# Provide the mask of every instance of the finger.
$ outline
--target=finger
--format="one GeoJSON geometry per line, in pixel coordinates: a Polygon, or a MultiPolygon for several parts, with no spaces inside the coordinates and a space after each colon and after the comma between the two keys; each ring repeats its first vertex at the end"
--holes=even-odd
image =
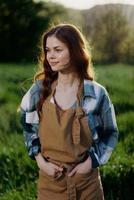
{"type": "Polygon", "coordinates": [[[56,173],[55,171],[54,178],[56,178],[57,179],[62,176],[62,172],[61,171],[57,171],[56,173]]]}
{"type": "Polygon", "coordinates": [[[55,166],[55,170],[58,171],[63,171],[63,168],[61,167],[55,166]]]}
{"type": "Polygon", "coordinates": [[[63,168],[53,163],[51,163],[52,166],[55,171],[63,171],[63,168]]]}
{"type": "Polygon", "coordinates": [[[68,175],[69,176],[73,176],[76,172],[77,170],[76,166],[68,175]]]}

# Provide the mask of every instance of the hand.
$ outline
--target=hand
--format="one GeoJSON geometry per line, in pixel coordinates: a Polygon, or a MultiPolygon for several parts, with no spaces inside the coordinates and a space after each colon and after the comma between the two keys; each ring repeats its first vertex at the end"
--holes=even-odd
{"type": "Polygon", "coordinates": [[[90,172],[92,168],[92,162],[90,157],[88,157],[87,160],[83,161],[85,162],[80,163],[77,165],[75,167],[68,175],[68,176],[72,176],[76,173],[78,173],[82,174],[90,172]]]}
{"type": "Polygon", "coordinates": [[[40,152],[36,157],[35,155],[35,158],[37,162],[37,164],[39,168],[40,169],[46,173],[50,176],[51,176],[55,177],[56,175],[56,173],[64,171],[62,170],[64,169],[50,162],[45,161],[45,160],[42,156],[40,152]]]}

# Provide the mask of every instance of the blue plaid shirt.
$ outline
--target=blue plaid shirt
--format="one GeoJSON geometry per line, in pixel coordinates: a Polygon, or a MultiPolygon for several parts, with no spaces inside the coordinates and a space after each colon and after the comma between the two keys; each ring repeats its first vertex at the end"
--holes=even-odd
{"type": "MultiPolygon", "coordinates": [[[[113,105],[105,88],[97,82],[88,80],[84,80],[84,92],[82,98],[82,106],[87,116],[89,126],[91,130],[93,141],[92,147],[91,147],[86,151],[90,156],[92,160],[92,167],[95,168],[106,163],[109,159],[114,148],[115,148],[118,138],[118,128],[116,122],[115,114],[113,105]]],[[[34,156],[40,152],[40,143],[38,133],[39,123],[39,119],[38,114],[36,108],[37,103],[39,100],[40,94],[42,87],[42,80],[40,80],[35,82],[24,96],[21,103],[21,119],[25,141],[26,147],[27,147],[29,156],[34,159],[34,156]]]]}

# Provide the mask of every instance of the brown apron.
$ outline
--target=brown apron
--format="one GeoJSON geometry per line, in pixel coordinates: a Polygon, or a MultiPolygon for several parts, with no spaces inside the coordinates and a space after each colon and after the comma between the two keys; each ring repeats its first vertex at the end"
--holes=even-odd
{"type": "Polygon", "coordinates": [[[81,99],[83,91],[83,82],[80,84],[77,95],[77,108],[70,108],[65,111],[61,109],[55,104],[50,102],[50,99],[53,97],[57,83],[56,80],[52,85],[52,92],[50,96],[46,99],[42,107],[42,113],[39,128],[39,134],[41,145],[41,153],[48,161],[63,167],[64,169],[59,176],[55,178],[49,175],[41,170],[39,170],[38,191],[38,200],[99,200],[103,200],[103,192],[99,173],[98,169],[93,169],[89,172],[84,174],[76,173],[71,177],[68,176],[68,173],[79,163],[84,161],[87,157],[86,152],[88,148],[92,145],[92,139],[91,132],[89,128],[87,117],[84,112],[81,106],[81,99]]]}

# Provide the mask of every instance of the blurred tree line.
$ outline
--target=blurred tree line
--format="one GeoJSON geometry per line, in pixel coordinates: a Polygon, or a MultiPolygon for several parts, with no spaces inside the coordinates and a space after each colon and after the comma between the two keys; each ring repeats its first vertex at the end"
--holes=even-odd
{"type": "Polygon", "coordinates": [[[89,36],[89,40],[91,44],[92,49],[93,57],[96,63],[115,63],[122,62],[132,64],[134,64],[134,53],[133,55],[134,49],[134,30],[128,23],[126,16],[123,15],[121,10],[117,8],[111,9],[113,8],[110,9],[105,11],[100,17],[95,20],[93,24],[90,28],[85,25],[83,28],[84,28],[87,35],[87,39],[89,36]]]}
{"type": "Polygon", "coordinates": [[[55,4],[55,6],[51,6],[47,1],[45,3],[41,2],[36,3],[32,0],[0,0],[0,60],[1,62],[22,61],[32,61],[35,57],[37,53],[37,48],[36,48],[39,38],[39,37],[44,30],[48,27],[48,25],[53,19],[57,14],[62,14],[63,11],[64,13],[64,9],[55,4]]]}
{"type": "Polygon", "coordinates": [[[127,63],[132,64],[134,63],[134,54],[133,56],[134,48],[134,29],[128,25],[126,18],[119,9],[114,9],[106,10],[101,16],[95,18],[93,17],[89,20],[86,13],[74,10],[64,8],[62,5],[46,1],[38,2],[31,0],[0,0],[0,62],[6,62],[35,61],[39,49],[37,48],[40,37],[42,33],[51,23],[62,22],[72,23],[76,25],[81,28],[86,36],[91,46],[93,57],[94,63],[110,63],[123,62],[127,63]]]}

